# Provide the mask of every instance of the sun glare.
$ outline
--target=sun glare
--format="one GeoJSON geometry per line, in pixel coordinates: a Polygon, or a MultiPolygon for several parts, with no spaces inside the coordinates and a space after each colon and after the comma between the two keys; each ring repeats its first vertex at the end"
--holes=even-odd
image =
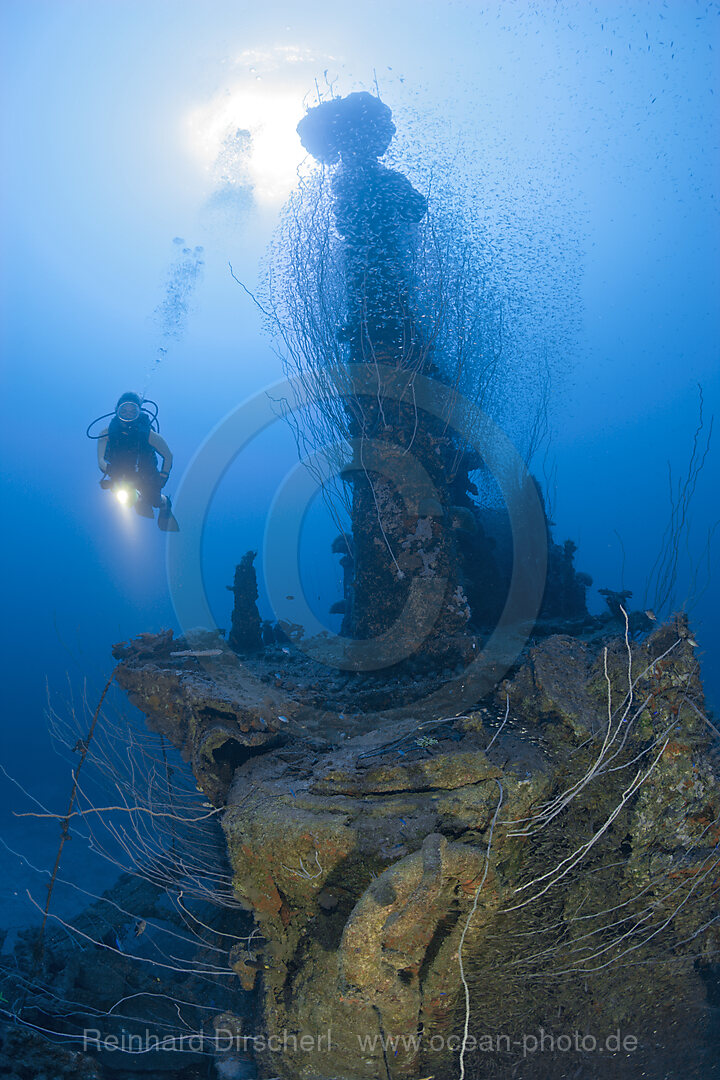
{"type": "Polygon", "coordinates": [[[217,187],[252,187],[254,197],[261,205],[283,202],[297,182],[297,169],[305,154],[295,129],[304,112],[303,94],[286,87],[274,87],[264,80],[258,80],[254,86],[242,85],[218,95],[205,105],[193,110],[188,119],[188,129],[193,152],[211,176],[217,187]]]}

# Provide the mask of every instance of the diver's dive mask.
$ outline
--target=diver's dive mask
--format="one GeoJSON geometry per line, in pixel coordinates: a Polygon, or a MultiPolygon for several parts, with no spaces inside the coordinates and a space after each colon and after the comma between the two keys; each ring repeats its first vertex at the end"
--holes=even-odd
{"type": "Polygon", "coordinates": [[[133,400],[125,400],[118,404],[116,411],[116,415],[118,419],[125,423],[132,423],[140,416],[141,407],[139,403],[133,400]]]}

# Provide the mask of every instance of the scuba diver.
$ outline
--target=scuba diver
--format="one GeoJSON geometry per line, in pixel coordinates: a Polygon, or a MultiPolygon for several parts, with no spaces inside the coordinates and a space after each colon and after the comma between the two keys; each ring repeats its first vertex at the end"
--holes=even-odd
{"type": "Polygon", "coordinates": [[[137,513],[148,518],[154,518],[154,508],[158,508],[157,524],[161,530],[177,532],[180,528],[173,515],[170,497],[161,493],[172,467],[172,453],[159,432],[157,404],[144,400],[137,393],[127,392],[120,397],[113,413],[106,414],[91,423],[86,432],[89,437],[97,440],[97,461],[103,475],[100,484],[103,489],[112,489],[121,503],[134,506],[137,513]],[[90,428],[108,416],[113,416],[109,424],[97,435],[90,435],[90,428]],[[158,469],[158,453],[162,459],[162,467],[158,469]]]}

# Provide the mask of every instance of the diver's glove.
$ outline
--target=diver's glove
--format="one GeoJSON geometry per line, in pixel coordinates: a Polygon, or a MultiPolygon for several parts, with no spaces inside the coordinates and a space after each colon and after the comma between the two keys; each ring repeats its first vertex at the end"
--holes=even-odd
{"type": "Polygon", "coordinates": [[[105,490],[109,489],[112,485],[112,481],[110,477],[105,473],[99,482],[102,489],[105,490]]]}

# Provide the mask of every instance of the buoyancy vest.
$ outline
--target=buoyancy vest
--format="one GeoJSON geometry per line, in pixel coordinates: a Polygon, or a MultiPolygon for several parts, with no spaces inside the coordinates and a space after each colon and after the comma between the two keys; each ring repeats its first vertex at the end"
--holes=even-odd
{"type": "Polygon", "coordinates": [[[157,468],[157,454],[148,441],[151,430],[151,420],[147,413],[141,411],[137,419],[130,423],[122,422],[115,415],[108,426],[108,439],[104,456],[110,467],[110,471],[134,471],[157,468]]]}

